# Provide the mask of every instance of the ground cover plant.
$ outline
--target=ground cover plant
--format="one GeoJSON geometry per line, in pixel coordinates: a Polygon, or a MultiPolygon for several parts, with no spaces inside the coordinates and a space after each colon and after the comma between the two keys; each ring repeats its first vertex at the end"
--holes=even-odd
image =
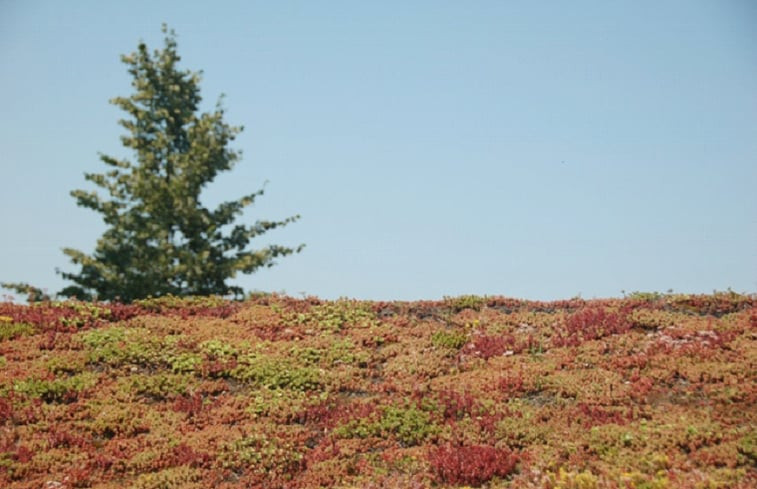
{"type": "Polygon", "coordinates": [[[492,297],[461,297],[432,302],[381,302],[301,300],[272,295],[232,303],[218,298],[148,299],[127,305],[74,302],[0,305],[0,486],[11,488],[236,488],[403,487],[574,488],[745,488],[757,486],[757,307],[754,297],[727,292],[710,295],[632,294],[622,299],[538,302],[492,297]]]}

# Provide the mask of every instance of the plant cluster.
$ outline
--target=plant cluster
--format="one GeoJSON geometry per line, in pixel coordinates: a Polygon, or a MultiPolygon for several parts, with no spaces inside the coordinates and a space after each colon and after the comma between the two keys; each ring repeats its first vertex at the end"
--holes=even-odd
{"type": "Polygon", "coordinates": [[[754,373],[757,347],[757,301],[731,292],[702,296],[632,294],[622,299],[534,302],[494,297],[448,298],[439,302],[397,303],[259,296],[235,304],[222,299],[161,297],[126,305],[51,301],[27,306],[0,303],[0,487],[14,488],[276,488],[365,487],[563,489],[751,488],[757,484],[757,408],[757,378],[754,373]]]}

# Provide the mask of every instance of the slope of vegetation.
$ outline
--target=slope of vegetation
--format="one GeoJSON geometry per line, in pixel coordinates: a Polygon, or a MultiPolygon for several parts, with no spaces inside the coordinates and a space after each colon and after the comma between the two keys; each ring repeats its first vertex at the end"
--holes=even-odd
{"type": "Polygon", "coordinates": [[[70,302],[32,305],[0,304],[0,486],[12,488],[290,488],[347,487],[634,488],[745,488],[757,486],[757,305],[754,298],[727,292],[704,296],[636,294],[624,299],[533,302],[502,298],[462,297],[435,302],[391,303],[259,297],[241,303],[212,298],[146,300],[129,305],[70,302]]]}

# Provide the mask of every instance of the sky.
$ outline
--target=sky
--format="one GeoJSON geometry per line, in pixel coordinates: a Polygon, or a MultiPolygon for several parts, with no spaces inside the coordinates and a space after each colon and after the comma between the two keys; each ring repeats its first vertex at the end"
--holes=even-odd
{"type": "Polygon", "coordinates": [[[0,281],[26,281],[54,293],[66,285],[55,270],[76,271],[60,249],[68,246],[90,253],[105,228],[98,214],[77,206],[69,191],[89,187],[83,173],[104,171],[97,154],[131,157],[120,144],[122,113],[107,100],[131,94],[130,78],[119,55],[133,52],[141,40],[151,48],[162,48],[162,22],[177,32],[181,69],[202,70],[203,110],[210,110],[223,93],[227,122],[246,128],[233,144],[244,156],[234,169],[219,176],[201,195],[209,206],[265,187],[265,193],[239,222],[301,215],[300,221],[253,240],[252,246],[307,244],[300,254],[281,259],[276,266],[233,280],[247,290],[318,296],[325,299],[419,300],[471,294],[546,300],[575,297],[618,297],[635,290],[707,293],[718,290],[757,292],[757,3],[750,1],[527,1],[237,2],[0,0],[0,281]]]}

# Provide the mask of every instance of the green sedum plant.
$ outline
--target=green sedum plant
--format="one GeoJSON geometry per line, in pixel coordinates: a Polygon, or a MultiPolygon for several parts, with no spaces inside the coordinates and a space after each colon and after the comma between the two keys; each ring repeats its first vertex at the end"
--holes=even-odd
{"type": "Polygon", "coordinates": [[[434,423],[429,413],[414,406],[386,406],[381,410],[378,419],[371,417],[354,420],[336,429],[334,434],[347,438],[361,438],[387,436],[393,436],[405,446],[417,445],[440,432],[440,428],[434,423]]]}

